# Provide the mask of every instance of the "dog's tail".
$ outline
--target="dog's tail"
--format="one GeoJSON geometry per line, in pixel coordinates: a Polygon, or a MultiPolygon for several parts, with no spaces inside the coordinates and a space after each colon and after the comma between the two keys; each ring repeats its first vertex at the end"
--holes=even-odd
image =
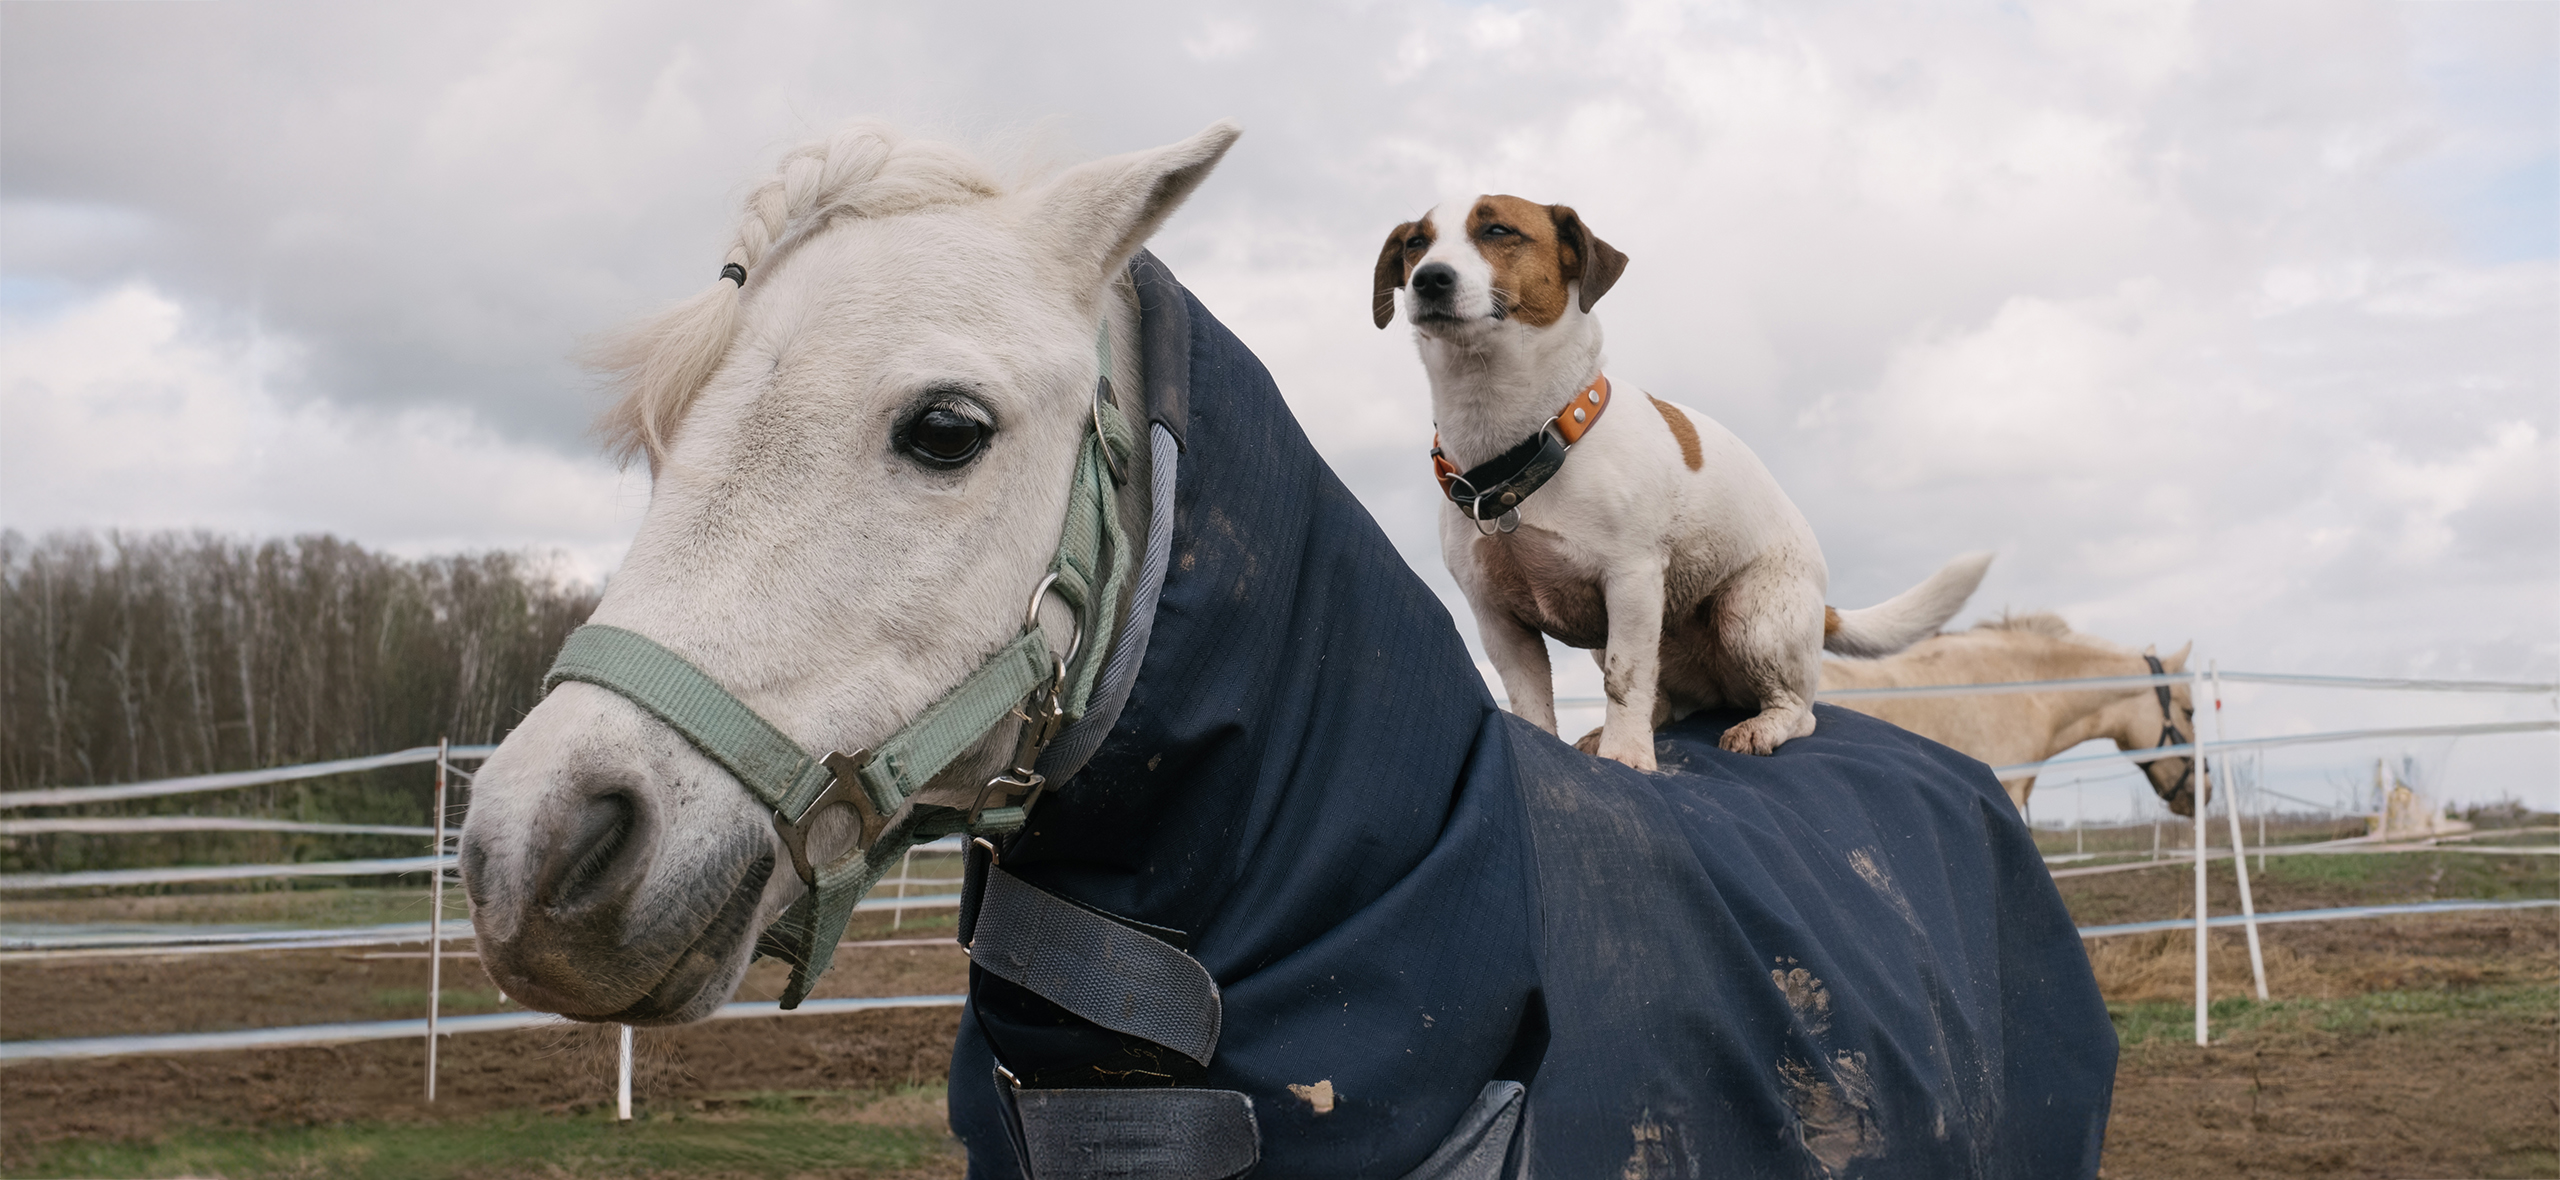
{"type": "Polygon", "coordinates": [[[1965,604],[1984,576],[1995,554],[1981,551],[1958,556],[1920,584],[1874,607],[1848,611],[1825,608],[1824,650],[1844,656],[1867,658],[1888,656],[1934,634],[1965,604]]]}

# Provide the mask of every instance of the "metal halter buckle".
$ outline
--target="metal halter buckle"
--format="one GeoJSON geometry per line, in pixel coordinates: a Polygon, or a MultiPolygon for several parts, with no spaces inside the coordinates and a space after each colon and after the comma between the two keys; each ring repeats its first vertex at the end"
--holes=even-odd
{"type": "Polygon", "coordinates": [[[808,830],[819,811],[831,806],[849,806],[857,813],[860,829],[853,847],[829,865],[831,869],[853,856],[866,854],[887,827],[888,817],[882,816],[860,781],[859,772],[874,757],[869,749],[858,749],[850,754],[839,752],[829,754],[823,761],[834,774],[828,786],[795,819],[788,819],[778,810],[773,813],[774,826],[792,858],[794,869],[806,884],[816,889],[818,873],[809,860],[806,845],[808,830]]]}
{"type": "MultiPolygon", "coordinates": [[[[1083,636],[1080,618],[1070,611],[1071,641],[1066,654],[1052,656],[1052,674],[1011,714],[1024,722],[1008,769],[989,779],[981,788],[970,809],[967,822],[974,828],[979,822],[992,794],[1005,801],[1022,794],[1020,806],[1027,810],[1045,788],[1046,778],[1036,770],[1037,760],[1066,724],[1063,698],[1068,666],[1081,651],[1083,636]]],[[[1060,575],[1053,570],[1036,586],[1028,601],[1024,624],[1025,631],[1037,630],[1040,605],[1060,575]]]]}

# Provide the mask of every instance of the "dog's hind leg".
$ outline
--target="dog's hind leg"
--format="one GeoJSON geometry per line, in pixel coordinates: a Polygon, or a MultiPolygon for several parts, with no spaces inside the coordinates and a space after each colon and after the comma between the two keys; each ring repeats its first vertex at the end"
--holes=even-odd
{"type": "Polygon", "coordinates": [[[1498,608],[1478,605],[1478,596],[1469,594],[1469,601],[1483,644],[1509,699],[1509,711],[1553,735],[1557,728],[1553,697],[1552,669],[1544,635],[1498,608]]]}
{"type": "Polygon", "coordinates": [[[1608,625],[1607,642],[1601,661],[1607,705],[1597,754],[1646,772],[1658,768],[1652,742],[1659,698],[1660,650],[1666,594],[1663,563],[1658,559],[1643,561],[1630,560],[1609,573],[1604,589],[1608,625]]]}
{"type": "Polygon", "coordinates": [[[1718,744],[1727,751],[1771,755],[1786,741],[1811,734],[1816,726],[1810,699],[1818,681],[1823,619],[1820,583],[1793,570],[1755,566],[1738,576],[1717,592],[1711,608],[1730,699],[1751,699],[1760,712],[1726,730],[1718,744]]]}

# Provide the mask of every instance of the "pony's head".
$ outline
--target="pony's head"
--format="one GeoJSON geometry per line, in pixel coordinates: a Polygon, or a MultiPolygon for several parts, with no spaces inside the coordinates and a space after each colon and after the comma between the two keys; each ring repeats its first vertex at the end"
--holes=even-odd
{"type": "MultiPolygon", "coordinates": [[[[591,620],[640,633],[684,658],[809,751],[857,750],[898,729],[1016,635],[1056,548],[1095,387],[1098,331],[1116,336],[1120,389],[1136,389],[1134,321],[1122,269],[1149,235],[1202,181],[1240,131],[1223,122],[1178,145],[1095,162],[1012,192],[961,153],[862,124],[791,152],[752,194],[718,279],[696,298],[610,344],[603,359],[623,384],[602,428],[624,455],[645,454],[654,477],[647,517],[591,620]]],[[[578,1019],[668,1024],[703,1017],[734,991],[760,931],[803,892],[763,803],[678,733],[614,691],[564,681],[516,728],[482,768],[462,834],[462,866],[484,966],[512,998],[578,1019]]],[[[855,839],[841,807],[816,819],[808,852],[821,863],[855,839]]],[[[1012,750],[996,734],[949,776],[984,780],[1012,750]]]]}

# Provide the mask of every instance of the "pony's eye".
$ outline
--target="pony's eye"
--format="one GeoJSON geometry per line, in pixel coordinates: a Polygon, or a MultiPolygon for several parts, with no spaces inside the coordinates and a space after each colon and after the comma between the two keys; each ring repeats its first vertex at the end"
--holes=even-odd
{"type": "Polygon", "coordinates": [[[944,468],[958,467],[976,456],[982,449],[990,431],[988,426],[950,406],[936,405],[927,408],[910,422],[905,432],[905,449],[914,457],[932,466],[944,468]]]}

